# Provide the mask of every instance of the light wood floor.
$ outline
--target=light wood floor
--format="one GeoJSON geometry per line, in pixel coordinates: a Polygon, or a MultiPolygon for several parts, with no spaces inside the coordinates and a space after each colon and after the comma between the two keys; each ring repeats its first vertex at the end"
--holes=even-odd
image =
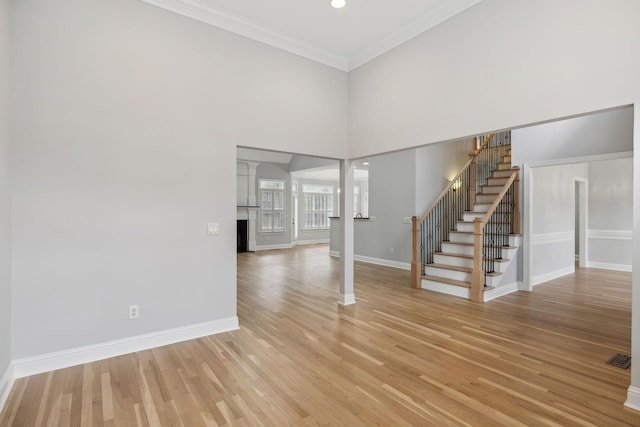
{"type": "Polygon", "coordinates": [[[576,274],[536,287],[534,293],[516,293],[483,305],[420,290],[409,289],[409,272],[364,264],[356,264],[356,306],[337,307],[337,260],[329,259],[327,246],[311,246],[288,250],[238,255],[238,310],[241,326],[240,330],[18,380],[0,419],[0,426],[80,425],[109,426],[147,425],[162,426],[237,425],[250,426],[325,425],[346,426],[498,426],[640,425],[640,413],[623,408],[630,371],[604,364],[615,352],[630,353],[630,274],[580,269],[576,274]]]}

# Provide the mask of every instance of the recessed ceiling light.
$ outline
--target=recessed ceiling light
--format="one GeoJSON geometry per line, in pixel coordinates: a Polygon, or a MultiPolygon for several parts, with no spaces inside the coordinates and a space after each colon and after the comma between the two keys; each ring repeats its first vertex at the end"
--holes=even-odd
{"type": "Polygon", "coordinates": [[[331,6],[337,9],[342,8],[346,5],[346,0],[331,0],[331,6]]]}

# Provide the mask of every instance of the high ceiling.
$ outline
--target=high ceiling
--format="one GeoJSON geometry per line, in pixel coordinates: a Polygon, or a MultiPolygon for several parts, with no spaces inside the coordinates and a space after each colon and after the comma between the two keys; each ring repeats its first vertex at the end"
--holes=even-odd
{"type": "Polygon", "coordinates": [[[346,0],[347,4],[343,9],[333,9],[327,0],[141,0],[146,2],[275,46],[345,71],[351,70],[481,1],[477,0],[346,0]]]}

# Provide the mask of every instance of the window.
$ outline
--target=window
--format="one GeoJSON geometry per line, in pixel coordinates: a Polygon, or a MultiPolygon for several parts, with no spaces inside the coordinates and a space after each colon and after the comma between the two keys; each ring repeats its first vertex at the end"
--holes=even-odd
{"type": "Polygon", "coordinates": [[[360,188],[360,186],[359,185],[355,185],[353,189],[353,216],[356,217],[359,213],[362,217],[361,207],[360,188]]]}
{"type": "Polygon", "coordinates": [[[260,231],[264,233],[275,232],[285,232],[285,217],[284,202],[285,196],[284,192],[285,186],[285,182],[280,180],[260,180],[259,186],[260,186],[261,213],[260,224],[260,231]]]}
{"type": "Polygon", "coordinates": [[[333,213],[333,194],[334,190],[332,185],[308,185],[303,185],[304,209],[304,218],[303,229],[329,229],[329,218],[333,213]]]}

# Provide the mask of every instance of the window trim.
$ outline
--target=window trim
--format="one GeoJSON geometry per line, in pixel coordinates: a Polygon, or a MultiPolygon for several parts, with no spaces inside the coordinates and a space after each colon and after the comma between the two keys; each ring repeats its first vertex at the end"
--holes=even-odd
{"type": "Polygon", "coordinates": [[[335,212],[334,206],[335,202],[334,198],[335,196],[335,184],[329,183],[321,183],[307,182],[301,184],[302,204],[302,212],[301,231],[309,232],[320,231],[325,231],[330,229],[330,218],[335,212]],[[325,196],[329,202],[330,200],[331,209],[319,210],[306,210],[306,195],[319,196],[325,196]],[[308,227],[306,217],[308,213],[322,213],[326,214],[326,226],[308,227]],[[330,188],[332,192],[305,191],[305,187],[323,187],[330,188]]]}
{"type": "Polygon", "coordinates": [[[270,235],[277,234],[283,234],[287,232],[286,207],[286,187],[287,183],[285,179],[261,178],[258,181],[258,186],[260,201],[260,210],[258,232],[260,234],[270,235]],[[262,216],[264,212],[263,192],[272,192],[272,208],[268,210],[275,219],[275,212],[282,212],[283,224],[282,229],[274,229],[273,223],[270,230],[263,229],[263,223],[262,216]],[[273,207],[274,195],[277,192],[282,194],[282,209],[277,209],[273,207]],[[282,184],[282,189],[276,189],[262,188],[263,182],[272,182],[282,184]]]}

